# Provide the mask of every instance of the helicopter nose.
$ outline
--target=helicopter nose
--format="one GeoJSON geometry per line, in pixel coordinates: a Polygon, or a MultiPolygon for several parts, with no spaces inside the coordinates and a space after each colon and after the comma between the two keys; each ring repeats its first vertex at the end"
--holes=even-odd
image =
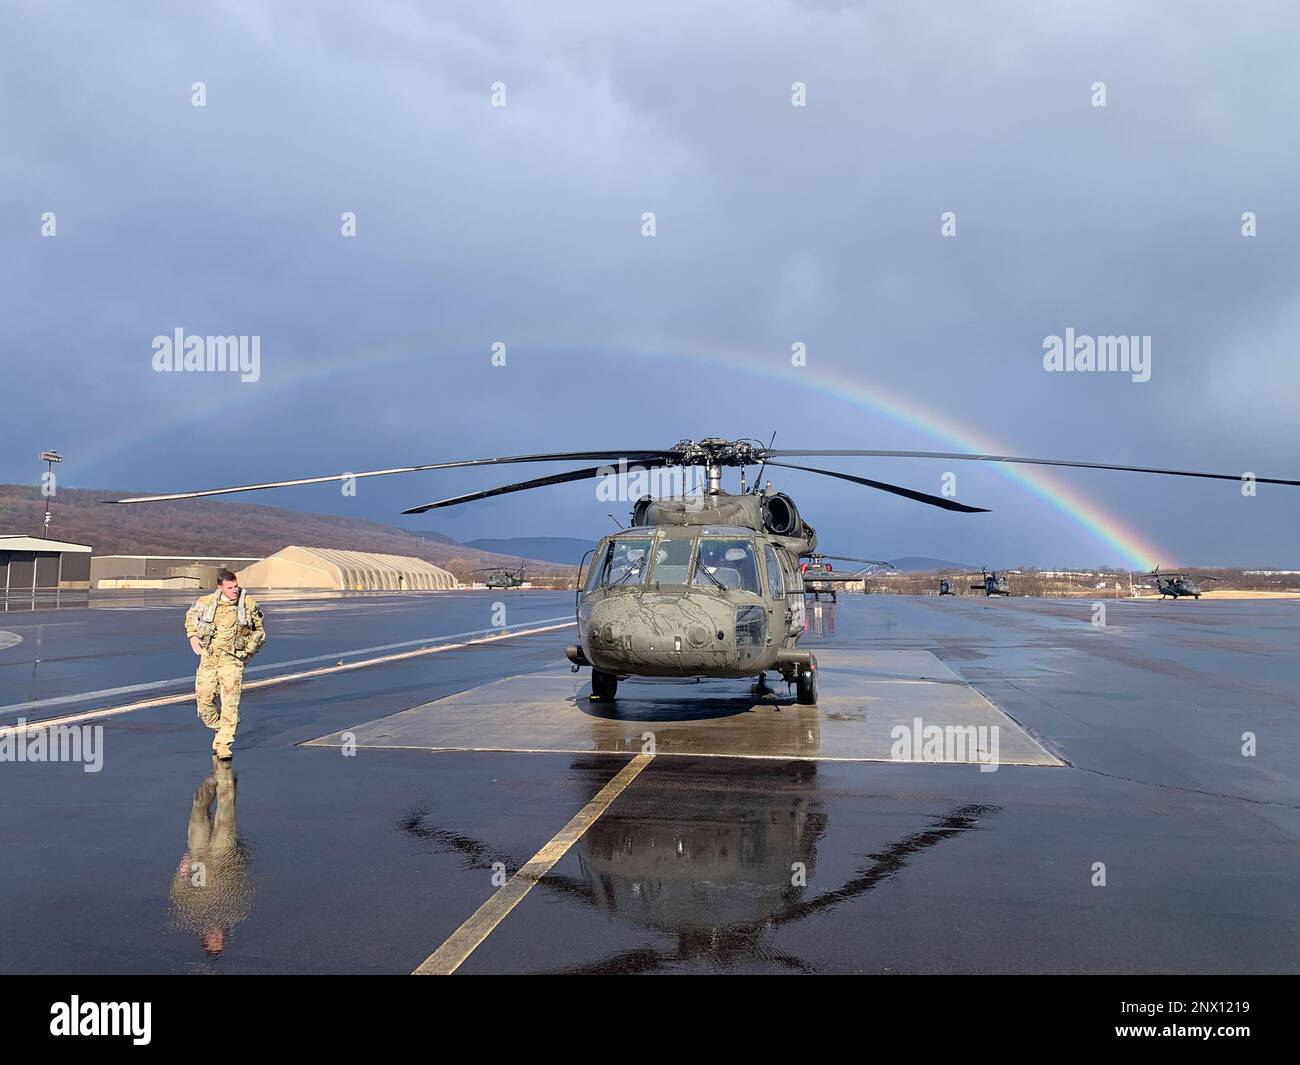
{"type": "Polygon", "coordinates": [[[681,655],[711,655],[724,652],[730,647],[730,635],[734,628],[734,607],[728,603],[719,603],[711,596],[688,602],[678,595],[670,601],[649,603],[627,596],[593,604],[587,621],[586,634],[588,656],[601,668],[608,670],[621,663],[625,666],[629,654],[642,665],[674,667],[682,664],[681,655]]]}

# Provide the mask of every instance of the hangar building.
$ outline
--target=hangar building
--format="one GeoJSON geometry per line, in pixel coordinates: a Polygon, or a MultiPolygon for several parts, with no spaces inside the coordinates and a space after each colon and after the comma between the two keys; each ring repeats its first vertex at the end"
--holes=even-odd
{"type": "Polygon", "coordinates": [[[89,588],[92,550],[91,546],[17,534],[0,534],[0,596],[16,596],[38,592],[78,589],[83,590],[89,588]]]}
{"type": "Polygon", "coordinates": [[[257,561],[255,557],[198,556],[104,555],[95,557],[90,569],[91,583],[97,588],[215,588],[216,573],[223,568],[236,571],[257,561]]]}
{"type": "Polygon", "coordinates": [[[419,558],[312,547],[290,546],[237,572],[241,585],[253,589],[263,588],[357,590],[444,590],[459,587],[451,573],[419,558]]]}

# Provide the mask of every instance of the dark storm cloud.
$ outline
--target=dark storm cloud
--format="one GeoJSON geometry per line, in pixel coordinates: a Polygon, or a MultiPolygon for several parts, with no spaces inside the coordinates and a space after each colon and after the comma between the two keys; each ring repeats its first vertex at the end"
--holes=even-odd
{"type": "MultiPolygon", "coordinates": [[[[563,446],[660,446],[687,435],[778,436],[785,445],[952,448],[951,442],[811,389],[789,361],[790,344],[807,342],[811,369],[897,394],[1014,452],[1294,474],[1297,449],[1297,165],[1290,134],[1300,83],[1291,55],[1299,15],[1285,4],[1233,11],[1213,5],[791,4],[40,4],[13,6],[1,47],[0,274],[9,309],[0,332],[11,391],[44,397],[6,410],[0,478],[31,481],[39,447],[63,447],[68,481],[92,486],[171,488],[563,446]],[[150,341],[173,330],[262,336],[262,379],[256,384],[152,371],[150,341]],[[1153,380],[1043,372],[1042,339],[1065,331],[1153,337],[1153,380]],[[651,358],[657,352],[742,352],[767,377],[716,364],[651,358]],[[39,237],[41,212],[57,212],[58,238],[39,237]],[[340,237],[341,212],[357,212],[358,237],[340,237]],[[505,370],[487,364],[495,340],[509,345],[505,370]],[[957,237],[939,236],[941,212],[957,213],[957,237]],[[658,236],[640,237],[641,212],[657,213],[658,236]],[[1240,236],[1242,212],[1257,213],[1259,236],[1240,236]],[[508,106],[490,107],[490,85],[505,82],[508,106]],[[807,84],[808,107],[790,106],[793,82],[807,84]],[[208,106],[190,106],[193,82],[206,83],[208,106]],[[1095,81],[1106,82],[1107,107],[1090,106],[1095,81]]],[[[968,520],[794,476],[790,482],[826,541],[851,553],[925,553],[978,561],[1118,561],[1113,547],[994,470],[960,468],[959,495],[996,512],[968,520]]],[[[1244,502],[1234,488],[1082,473],[1060,477],[1184,561],[1289,560],[1300,498],[1275,491],[1244,502]]],[[[587,486],[490,502],[417,522],[460,535],[595,532],[608,523],[587,486]]],[[[389,519],[407,504],[495,483],[488,473],[367,483],[355,500],[324,487],[264,501],[389,519]]],[[[936,491],[939,463],[849,464],[867,474],[936,491]]]]}

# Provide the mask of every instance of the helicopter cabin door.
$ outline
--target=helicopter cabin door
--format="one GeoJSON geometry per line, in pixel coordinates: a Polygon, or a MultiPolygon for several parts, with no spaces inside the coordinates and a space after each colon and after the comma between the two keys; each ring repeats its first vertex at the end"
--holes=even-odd
{"type": "MultiPolygon", "coordinates": [[[[778,553],[769,543],[764,548],[765,574],[766,578],[769,639],[776,638],[784,645],[788,637],[794,634],[794,620],[791,604],[789,578],[778,553]]],[[[798,632],[802,630],[802,619],[800,619],[798,632]]],[[[802,594],[799,598],[802,606],[802,594]]]]}

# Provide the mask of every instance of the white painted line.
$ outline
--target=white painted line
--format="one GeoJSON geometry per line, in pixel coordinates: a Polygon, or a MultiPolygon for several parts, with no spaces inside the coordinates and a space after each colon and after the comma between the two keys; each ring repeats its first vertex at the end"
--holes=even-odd
{"type": "MultiPolygon", "coordinates": [[[[257,680],[243,685],[243,690],[247,691],[395,662],[423,656],[487,644],[517,637],[549,632],[575,625],[575,620],[536,628],[501,632],[473,640],[441,645],[344,664],[257,680]]],[[[23,733],[117,715],[149,708],[193,700],[195,696],[193,690],[123,705],[78,713],[59,718],[34,720],[21,726],[23,733]]],[[[0,728],[0,737],[19,733],[19,727],[15,725],[0,728]]]]}
{"type": "MultiPolygon", "coordinates": [[[[459,633],[443,634],[405,641],[247,667],[245,674],[259,673],[286,667],[338,660],[353,655],[371,654],[409,647],[428,645],[432,640],[457,640],[489,634],[515,631],[528,624],[548,625],[565,621],[567,617],[561,616],[516,625],[474,630],[459,633]]],[[[192,685],[194,677],[190,675],[182,677],[59,696],[0,706],[0,714],[27,711],[184,685],[192,685]]]]}
{"type": "Polygon", "coordinates": [[[522,900],[532,888],[564,855],[653,759],[652,755],[638,754],[527,863],[502,887],[486,901],[432,954],[414,970],[413,975],[451,975],[522,900]]]}

